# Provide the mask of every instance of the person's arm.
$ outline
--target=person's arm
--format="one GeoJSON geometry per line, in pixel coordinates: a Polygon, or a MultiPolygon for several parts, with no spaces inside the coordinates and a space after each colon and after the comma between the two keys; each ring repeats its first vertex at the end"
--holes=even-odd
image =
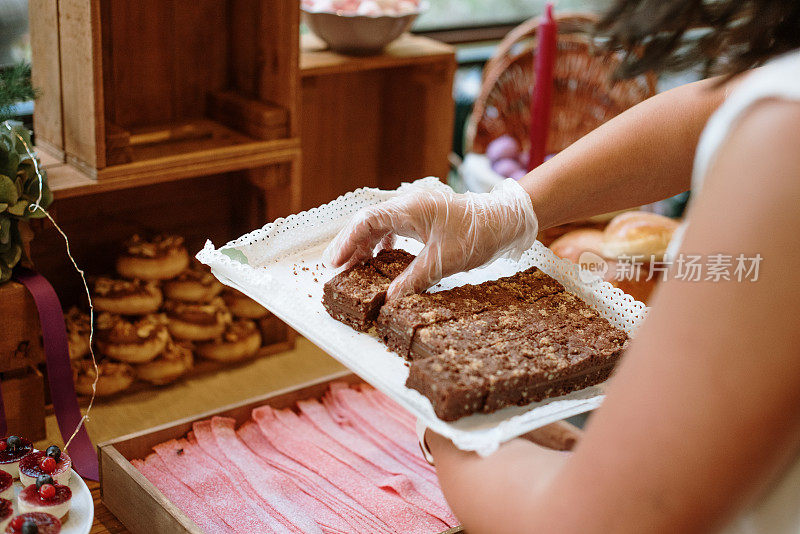
{"type": "Polygon", "coordinates": [[[708,119],[739,80],[717,87],[718,79],[710,79],[684,85],[657,95],[629,109],[580,139],[521,179],[520,183],[530,195],[541,229],[599,214],[642,205],[669,197],[689,189],[693,159],[699,136],[708,119]]]}
{"type": "Polygon", "coordinates": [[[757,282],[669,280],[658,288],[651,313],[609,384],[607,400],[594,415],[573,454],[550,451],[523,440],[514,440],[486,459],[457,450],[449,441],[428,431],[427,439],[447,501],[468,532],[652,533],[713,531],[759,494],[800,452],[800,333],[797,316],[800,288],[798,235],[800,231],[800,158],[797,151],[796,126],[800,121],[800,103],[763,102],[747,114],[722,147],[691,210],[682,253],[763,256],[757,282]]]}

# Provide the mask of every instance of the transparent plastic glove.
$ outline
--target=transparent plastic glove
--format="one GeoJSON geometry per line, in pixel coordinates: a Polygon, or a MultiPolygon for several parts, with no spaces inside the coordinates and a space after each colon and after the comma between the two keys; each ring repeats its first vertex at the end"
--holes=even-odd
{"type": "Polygon", "coordinates": [[[431,191],[409,193],[374,206],[367,207],[356,214],[331,242],[323,255],[325,265],[336,267],[353,264],[370,257],[378,244],[383,248],[390,248],[396,235],[413,238],[424,243],[424,248],[411,264],[389,287],[387,298],[391,299],[422,291],[437,283],[445,276],[477,267],[501,257],[517,258],[534,243],[538,229],[538,222],[529,196],[515,180],[507,179],[486,194],[431,191]]]}

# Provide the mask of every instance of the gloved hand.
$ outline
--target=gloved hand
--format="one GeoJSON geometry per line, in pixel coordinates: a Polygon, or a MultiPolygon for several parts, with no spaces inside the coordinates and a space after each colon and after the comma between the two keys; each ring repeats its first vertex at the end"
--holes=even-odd
{"type": "Polygon", "coordinates": [[[422,291],[435,284],[448,275],[474,268],[504,256],[516,259],[534,243],[538,230],[538,223],[529,195],[515,180],[507,179],[485,194],[430,191],[409,193],[374,206],[367,207],[358,212],[330,243],[323,256],[324,265],[335,267],[354,264],[370,257],[378,244],[383,248],[391,248],[395,235],[413,238],[424,243],[424,248],[406,270],[394,280],[389,289],[387,298],[391,299],[422,291]]]}

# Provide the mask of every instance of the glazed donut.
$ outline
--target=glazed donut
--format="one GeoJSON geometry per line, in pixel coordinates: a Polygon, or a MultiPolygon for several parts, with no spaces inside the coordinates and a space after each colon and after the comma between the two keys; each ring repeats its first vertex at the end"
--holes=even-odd
{"type": "Polygon", "coordinates": [[[223,293],[222,297],[229,310],[235,317],[249,319],[260,319],[267,316],[271,313],[265,308],[252,299],[237,290],[228,287],[223,293]]]}
{"type": "Polygon", "coordinates": [[[156,282],[139,280],[119,280],[103,277],[95,279],[93,290],[93,305],[99,311],[125,315],[143,315],[155,312],[159,309],[163,299],[162,294],[156,282]]]}
{"type": "Polygon", "coordinates": [[[163,353],[159,357],[148,363],[137,365],[135,369],[137,378],[155,385],[164,385],[173,381],[182,375],[193,366],[193,355],[191,349],[188,345],[169,342],[163,353]]]}
{"type": "Polygon", "coordinates": [[[185,302],[190,302],[201,303],[208,302],[218,295],[224,286],[210,273],[209,269],[198,262],[192,262],[193,264],[182,272],[174,279],[164,282],[163,289],[165,296],[169,299],[185,302]]]}
{"type": "Polygon", "coordinates": [[[138,235],[134,235],[124,243],[123,252],[117,260],[116,267],[120,276],[133,279],[138,278],[149,280],[164,280],[176,277],[189,266],[189,257],[182,237],[171,235],[160,235],[149,241],[145,240],[138,235]]]}
{"type": "Polygon", "coordinates": [[[91,324],[89,315],[80,311],[76,307],[72,307],[65,316],[65,321],[67,330],[69,355],[71,360],[77,360],[82,358],[89,353],[89,336],[91,324]]]}
{"type": "MultiPolygon", "coordinates": [[[[96,392],[97,396],[110,396],[126,389],[133,383],[135,377],[133,368],[129,364],[106,361],[98,363],[99,376],[96,392]]],[[[92,392],[92,384],[96,375],[92,362],[87,359],[72,362],[74,383],[77,393],[84,396],[90,396],[92,392]]]]}
{"type": "Polygon", "coordinates": [[[163,351],[169,339],[168,333],[162,317],[154,315],[150,315],[134,321],[129,321],[114,315],[103,313],[97,318],[97,348],[105,355],[116,360],[128,363],[145,363],[152,360],[163,351]]]}
{"type": "Polygon", "coordinates": [[[217,361],[235,361],[251,357],[256,354],[261,345],[261,335],[255,323],[250,320],[237,320],[230,324],[220,338],[210,341],[200,343],[196,345],[196,351],[201,357],[217,361]]]}
{"type": "Polygon", "coordinates": [[[200,341],[214,339],[223,334],[226,326],[231,320],[230,314],[221,298],[214,298],[210,303],[183,303],[175,301],[167,301],[163,307],[168,320],[167,324],[170,334],[178,339],[190,341],[200,341]]]}

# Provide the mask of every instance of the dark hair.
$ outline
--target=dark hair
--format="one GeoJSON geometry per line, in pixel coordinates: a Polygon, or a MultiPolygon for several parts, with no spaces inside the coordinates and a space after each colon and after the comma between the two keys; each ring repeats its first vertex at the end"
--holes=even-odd
{"type": "Polygon", "coordinates": [[[618,77],[627,78],[649,71],[664,72],[682,70],[700,65],[705,75],[725,74],[731,77],[753,67],[757,66],[778,55],[800,47],[800,2],[789,0],[617,0],[598,25],[599,34],[608,38],[611,48],[626,51],[625,59],[617,73],[618,77]]]}

